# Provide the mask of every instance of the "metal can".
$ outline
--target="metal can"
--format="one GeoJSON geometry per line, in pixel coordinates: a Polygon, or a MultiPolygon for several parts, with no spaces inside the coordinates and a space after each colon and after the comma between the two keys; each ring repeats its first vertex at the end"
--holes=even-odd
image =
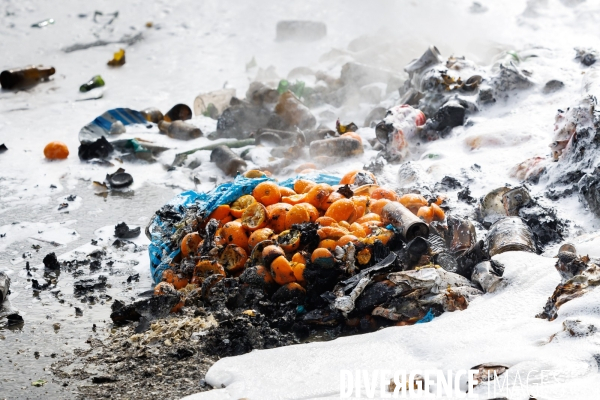
{"type": "Polygon", "coordinates": [[[495,222],[490,229],[487,239],[488,250],[490,257],[499,254],[509,251],[519,251],[536,252],[536,247],[532,232],[528,226],[518,217],[504,217],[495,222]]]}
{"type": "Polygon", "coordinates": [[[382,213],[382,219],[385,224],[391,224],[402,236],[407,242],[419,236],[427,238],[429,235],[429,226],[417,217],[409,210],[398,202],[392,201],[384,206],[382,213]]]}

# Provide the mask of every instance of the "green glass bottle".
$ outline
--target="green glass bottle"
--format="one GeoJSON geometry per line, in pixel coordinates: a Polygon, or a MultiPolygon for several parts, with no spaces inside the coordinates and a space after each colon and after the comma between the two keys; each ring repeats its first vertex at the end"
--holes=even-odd
{"type": "Polygon", "coordinates": [[[84,84],[80,86],[80,92],[87,92],[93,89],[104,86],[105,84],[104,80],[103,79],[100,75],[96,75],[87,82],[84,84]]]}

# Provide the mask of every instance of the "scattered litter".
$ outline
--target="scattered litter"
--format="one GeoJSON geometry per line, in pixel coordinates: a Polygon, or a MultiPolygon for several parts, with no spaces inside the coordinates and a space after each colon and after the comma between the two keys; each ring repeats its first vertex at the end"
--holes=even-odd
{"type": "Polygon", "coordinates": [[[109,184],[111,188],[118,189],[125,188],[129,186],[133,183],[133,177],[122,168],[119,168],[117,171],[111,174],[107,174],[105,181],[109,184]]]}
{"type": "Polygon", "coordinates": [[[121,48],[119,51],[115,52],[112,59],[107,62],[107,65],[112,66],[120,66],[124,65],[126,61],[125,58],[125,50],[121,48]]]}
{"type": "Polygon", "coordinates": [[[41,28],[46,27],[55,23],[55,20],[51,18],[45,20],[32,24],[31,27],[36,28],[41,28]]]}
{"type": "Polygon", "coordinates": [[[134,238],[139,236],[141,231],[139,226],[133,229],[131,229],[125,222],[121,222],[115,226],[115,236],[118,238],[125,239],[129,239],[134,238]]]}
{"type": "Polygon", "coordinates": [[[159,129],[161,132],[174,139],[185,140],[190,140],[195,139],[202,136],[202,131],[194,125],[179,120],[171,122],[167,122],[166,120],[161,120],[158,124],[159,129]]]}
{"type": "Polygon", "coordinates": [[[168,122],[177,121],[183,121],[188,120],[192,118],[192,112],[189,106],[182,104],[177,104],[170,109],[164,116],[164,120],[168,122]]]}
{"type": "Polygon", "coordinates": [[[32,380],[31,385],[36,387],[40,387],[46,384],[47,382],[47,380],[41,379],[39,380],[33,381],[32,380]]]}
{"type": "Polygon", "coordinates": [[[43,262],[45,268],[53,270],[59,270],[60,268],[60,264],[54,252],[51,252],[44,257],[43,262]]]}
{"type": "Polygon", "coordinates": [[[47,144],[44,149],[44,156],[50,160],[65,159],[68,157],[69,153],[68,147],[65,143],[58,141],[54,141],[47,144]]]}
{"type": "Polygon", "coordinates": [[[89,81],[81,85],[79,89],[80,92],[87,92],[93,89],[105,86],[105,83],[103,79],[100,75],[95,75],[97,76],[92,77],[89,81]]]}
{"type": "Polygon", "coordinates": [[[46,67],[39,65],[41,66],[31,66],[2,71],[0,74],[0,83],[3,89],[9,89],[24,88],[32,86],[43,80],[48,80],[50,76],[55,74],[55,67],[46,67]]]}

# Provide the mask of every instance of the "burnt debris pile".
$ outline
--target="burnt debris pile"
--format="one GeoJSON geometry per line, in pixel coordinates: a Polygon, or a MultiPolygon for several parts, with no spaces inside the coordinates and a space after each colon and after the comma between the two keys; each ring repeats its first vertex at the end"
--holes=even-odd
{"type": "MultiPolygon", "coordinates": [[[[238,355],[256,349],[277,347],[305,341],[373,331],[381,328],[427,322],[443,313],[464,310],[475,297],[503,289],[503,266],[490,257],[509,251],[540,252],[546,246],[562,239],[565,223],[557,219],[553,211],[540,206],[525,187],[499,188],[470,205],[470,215],[455,214],[448,197],[441,195],[410,193],[400,194],[379,185],[374,175],[366,171],[352,171],[341,179],[321,174],[278,182],[257,171],[250,172],[195,199],[181,198],[159,209],[146,231],[153,243],[150,247],[153,275],[157,283],[152,296],[127,305],[116,301],[111,318],[115,324],[135,323],[135,331],[142,334],[170,313],[212,317],[216,321],[203,338],[206,353],[215,356],[238,355]]],[[[461,183],[447,176],[436,188],[461,190],[461,183]]]]}

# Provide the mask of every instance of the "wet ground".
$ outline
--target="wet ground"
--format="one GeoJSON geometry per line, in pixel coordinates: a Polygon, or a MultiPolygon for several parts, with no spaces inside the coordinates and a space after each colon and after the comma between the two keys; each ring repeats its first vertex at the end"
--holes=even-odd
{"type": "MultiPolygon", "coordinates": [[[[102,262],[100,269],[90,271],[90,264],[69,268],[63,268],[53,276],[45,275],[42,260],[47,253],[54,252],[59,256],[97,239],[95,232],[99,227],[112,226],[121,221],[144,227],[148,219],[162,204],[173,196],[174,190],[152,186],[145,186],[134,191],[112,193],[105,196],[95,194],[88,182],[79,182],[72,188],[49,195],[50,199],[46,204],[35,206],[28,205],[18,206],[0,214],[0,225],[43,222],[64,224],[64,234],[76,232],[77,239],[65,245],[59,246],[36,240],[28,239],[11,244],[0,253],[0,263],[11,271],[11,293],[10,300],[13,307],[19,310],[25,323],[8,327],[4,319],[0,324],[0,362],[3,366],[0,381],[0,392],[3,398],[75,398],[78,386],[67,379],[60,381],[51,374],[50,367],[52,363],[72,354],[75,348],[90,348],[86,342],[90,337],[104,339],[107,335],[111,324],[109,319],[111,298],[127,300],[152,287],[147,266],[147,252],[130,253],[129,261],[116,261],[111,267],[102,262]],[[107,276],[106,288],[78,295],[74,295],[74,281],[99,276],[107,276]],[[63,198],[73,194],[79,198],[81,206],[75,210],[59,213],[57,209],[63,198]],[[32,287],[32,279],[36,279],[41,284],[50,281],[49,288],[36,292],[32,287]],[[137,273],[141,267],[146,273],[139,274],[139,280],[126,278],[137,273]],[[32,387],[32,381],[47,380],[42,387],[32,387]],[[26,262],[31,266],[31,277],[27,277],[26,262]],[[83,312],[80,317],[76,312],[76,306],[83,312]],[[41,246],[37,250],[31,246],[41,246]]],[[[50,227],[44,239],[55,236],[57,243],[66,239],[56,233],[60,231],[50,227]]],[[[6,237],[0,239],[0,246],[10,240],[11,230],[6,237]]],[[[2,196],[13,197],[19,194],[4,191],[2,196]]],[[[11,206],[11,202],[2,204],[5,209],[11,206]]]]}

